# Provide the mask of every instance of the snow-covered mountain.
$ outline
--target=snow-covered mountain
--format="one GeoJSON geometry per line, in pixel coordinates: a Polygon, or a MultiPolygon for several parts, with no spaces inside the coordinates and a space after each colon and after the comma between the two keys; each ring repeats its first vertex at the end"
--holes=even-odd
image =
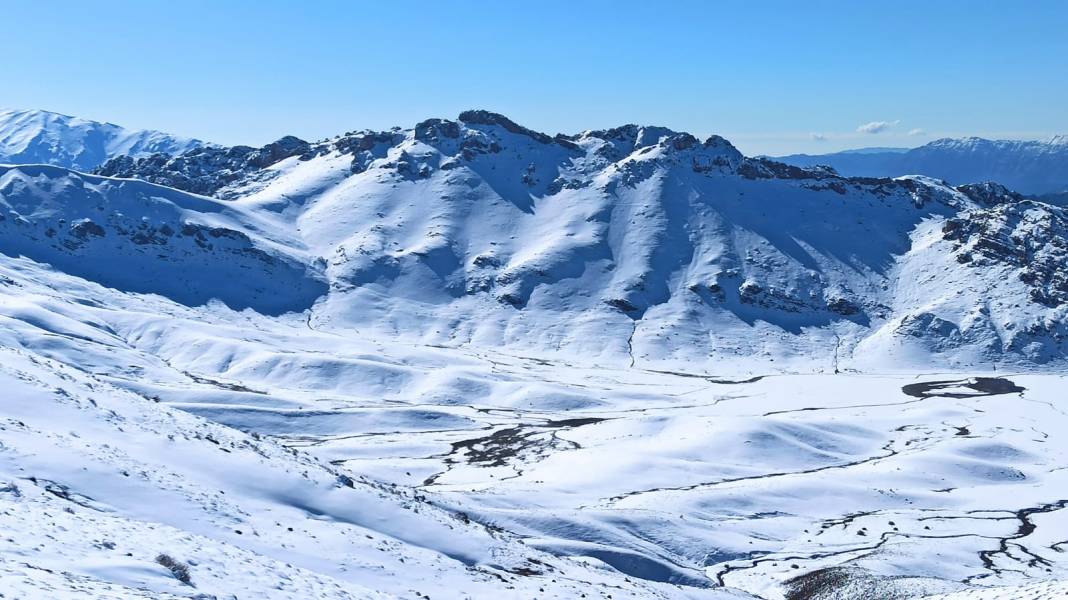
{"type": "Polygon", "coordinates": [[[827,165],[846,176],[893,177],[914,174],[918,174],[946,180],[954,184],[996,181],[1021,193],[1038,195],[1065,192],[1068,188],[1068,136],[1061,135],[1045,141],[990,140],[974,137],[959,139],[939,139],[920,147],[905,151],[897,150],[850,151],[819,155],[791,155],[774,159],[790,164],[803,167],[827,165]]]}
{"type": "Polygon", "coordinates": [[[844,598],[1057,598],[1068,590],[1064,535],[1068,415],[1061,408],[1068,337],[1068,214],[992,182],[953,186],[927,177],[859,178],[742,155],[726,140],[637,125],[551,137],[486,111],[467,111],[454,120],[429,119],[408,130],[354,132],[314,143],[287,136],[262,148],[198,147],[182,153],[112,158],[91,174],[49,165],[0,166],[0,530],[0,591],[18,598],[676,598],[720,600],[840,600],[844,598]]]}
{"type": "Polygon", "coordinates": [[[569,351],[590,358],[646,364],[684,359],[694,364],[820,365],[821,370],[875,364],[1036,364],[1065,359],[1065,215],[1062,209],[1023,198],[996,184],[952,186],[927,178],[846,178],[827,170],[798,168],[764,159],[746,158],[722,137],[699,140],[686,133],[636,125],[555,137],[531,131],[495,113],[468,111],[455,121],[431,119],[410,130],[353,133],[314,144],[288,137],[263,148],[201,148],[182,155],[113,159],[98,170],[101,175],[143,179],[228,199],[228,205],[272,222],[323,261],[332,290],[313,306],[310,323],[326,329],[373,328],[435,344],[507,346],[533,352],[569,351]]]}
{"type": "Polygon", "coordinates": [[[122,155],[143,156],[158,153],[175,154],[205,145],[201,141],[148,130],[129,130],[114,124],[97,122],[40,110],[0,110],[0,164],[48,164],[66,167],[81,171],[91,170],[111,158],[122,155]]]}

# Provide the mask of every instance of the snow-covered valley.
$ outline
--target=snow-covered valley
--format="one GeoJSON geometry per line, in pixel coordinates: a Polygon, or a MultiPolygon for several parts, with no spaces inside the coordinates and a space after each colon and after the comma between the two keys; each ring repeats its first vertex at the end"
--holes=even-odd
{"type": "Polygon", "coordinates": [[[4,397],[0,426],[0,591],[5,597],[429,598],[907,598],[1060,597],[1067,593],[1068,439],[1063,393],[1068,323],[1064,209],[1020,197],[997,185],[950,186],[927,178],[856,179],[744,157],[725,140],[636,126],[552,138],[480,110],[454,121],[429,120],[408,131],[354,133],[311,144],[288,138],[261,149],[199,148],[182,155],[113,160],[93,175],[45,165],[0,166],[0,375],[4,397]]]}

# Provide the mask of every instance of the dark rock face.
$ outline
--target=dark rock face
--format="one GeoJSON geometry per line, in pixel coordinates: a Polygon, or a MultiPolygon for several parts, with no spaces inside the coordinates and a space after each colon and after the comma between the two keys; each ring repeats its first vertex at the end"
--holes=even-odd
{"type": "Polygon", "coordinates": [[[680,133],[665,127],[651,126],[645,126],[634,124],[629,124],[605,130],[592,130],[579,135],[569,136],[568,140],[575,141],[584,138],[594,138],[618,144],[624,153],[629,153],[635,149],[656,145],[661,139],[675,137],[680,133]]]}
{"type": "Polygon", "coordinates": [[[857,315],[861,310],[859,306],[849,299],[841,297],[835,297],[827,300],[827,308],[832,312],[845,316],[857,315]]]}
{"type": "Polygon", "coordinates": [[[212,147],[198,148],[177,156],[158,154],[138,159],[124,156],[111,159],[95,170],[95,174],[112,177],[135,178],[202,195],[213,195],[221,189],[253,173],[287,158],[297,156],[307,159],[314,155],[310,144],[293,136],[287,136],[260,148],[237,146],[228,148],[212,147]]]}
{"type": "MultiPolygon", "coordinates": [[[[227,199],[248,191],[249,186],[267,181],[278,173],[266,168],[295,155],[302,161],[333,152],[352,156],[350,171],[354,174],[362,173],[409,138],[434,147],[443,154],[441,161],[429,161],[403,153],[395,160],[377,163],[384,168],[394,169],[400,177],[410,180],[430,177],[435,169],[452,170],[483,155],[499,154],[507,143],[497,132],[477,126],[494,126],[545,145],[555,145],[570,153],[582,151],[579,142],[596,138],[606,141],[595,154],[612,162],[620,161],[633,152],[646,154],[659,148],[666,151],[660,161],[688,163],[694,172],[711,175],[735,173],[749,179],[789,179],[814,182],[807,184],[814,189],[830,189],[846,194],[846,185],[871,183],[839,177],[831,168],[804,169],[761,158],[746,158],[727,139],[714,135],[702,142],[690,134],[665,128],[630,125],[572,136],[560,135],[552,137],[519,125],[502,115],[484,110],[471,110],[461,113],[457,121],[434,118],[419,122],[410,134],[398,128],[383,132],[367,131],[350,132],[332,139],[311,144],[289,135],[259,149],[246,146],[198,148],[177,156],[155,154],[144,158],[116,157],[98,168],[94,173],[105,176],[139,179],[185,191],[227,199]]],[[[562,180],[554,173],[543,176],[532,164],[519,175],[521,183],[533,189],[543,185],[550,195],[564,190],[588,186],[588,180],[572,179],[562,180]]],[[[618,168],[626,172],[625,186],[644,180],[654,168],[647,162],[630,160],[618,168]]],[[[879,185],[906,185],[890,180],[878,180],[879,185]]]]}
{"type": "Polygon", "coordinates": [[[102,237],[106,236],[106,231],[98,224],[88,219],[84,219],[71,224],[70,233],[74,236],[81,239],[87,239],[89,236],[102,237]]]}
{"type": "Polygon", "coordinates": [[[255,168],[264,168],[292,156],[301,156],[306,159],[310,157],[311,147],[309,143],[293,136],[286,136],[253,152],[247,158],[248,165],[255,168]]]}
{"type": "Polygon", "coordinates": [[[605,304],[621,312],[630,313],[638,311],[639,307],[626,298],[611,298],[604,300],[605,304]]]}
{"type": "Polygon", "coordinates": [[[316,145],[316,153],[324,153],[332,150],[353,156],[350,171],[354,173],[364,172],[375,159],[384,157],[388,148],[397,143],[403,136],[394,131],[386,132],[363,131],[348,133],[328,143],[316,145]]]}
{"type": "Polygon", "coordinates": [[[670,138],[669,142],[672,148],[676,150],[684,150],[692,148],[698,144],[698,140],[693,136],[687,133],[682,133],[670,138]]]}
{"type": "Polygon", "coordinates": [[[355,153],[372,150],[378,145],[393,145],[397,136],[392,132],[385,132],[363,131],[359,132],[349,133],[336,139],[331,144],[332,148],[343,154],[355,153]]]}
{"type": "Polygon", "coordinates": [[[558,177],[548,184],[546,190],[549,195],[554,195],[565,189],[582,189],[591,185],[591,182],[587,179],[569,179],[561,177],[558,177]]]}
{"type": "Polygon", "coordinates": [[[469,161],[474,159],[477,155],[484,154],[493,154],[501,151],[501,145],[495,140],[490,139],[484,135],[466,135],[460,146],[461,155],[464,159],[469,161]]]}
{"type": "Polygon", "coordinates": [[[928,339],[936,341],[935,346],[940,349],[958,346],[963,342],[963,336],[957,324],[941,318],[931,313],[925,312],[904,317],[896,329],[896,333],[919,339],[928,339]]]}
{"type": "Polygon", "coordinates": [[[461,130],[460,125],[454,121],[444,120],[435,118],[426,120],[416,125],[414,129],[414,137],[418,140],[428,142],[437,142],[444,138],[456,139],[460,136],[461,130]]]}
{"type": "Polygon", "coordinates": [[[396,161],[390,164],[382,165],[386,168],[391,168],[404,179],[410,180],[426,178],[430,176],[432,172],[431,166],[423,162],[406,151],[402,151],[396,161]]]}
{"type": "Polygon", "coordinates": [[[741,153],[726,139],[718,135],[712,135],[703,142],[702,146],[707,149],[719,149],[731,153],[738,153],[738,157],[741,158],[741,153]]]}
{"type": "Polygon", "coordinates": [[[510,132],[527,136],[543,144],[551,144],[555,139],[543,133],[534,131],[530,129],[520,126],[503,115],[483,110],[469,110],[461,113],[458,118],[462,122],[466,124],[479,125],[494,125],[499,126],[510,132]]]}
{"type": "Polygon", "coordinates": [[[745,281],[738,287],[738,297],[740,302],[769,309],[792,313],[797,313],[815,308],[813,304],[805,299],[798,297],[786,290],[763,285],[753,281],[745,281]]]}
{"type": "Polygon", "coordinates": [[[1007,203],[1020,202],[1025,198],[1021,195],[1012,191],[1000,184],[992,182],[985,182],[983,183],[960,185],[956,189],[975,202],[982,205],[991,206],[1007,203]]]}
{"type": "MultiPolygon", "coordinates": [[[[992,207],[968,212],[946,221],[942,230],[943,239],[953,242],[958,261],[978,268],[997,264],[1009,265],[1019,269],[1019,279],[1029,286],[1032,301],[1052,307],[1068,304],[1068,218],[1064,209],[1029,200],[1015,200],[1018,196],[994,184],[998,189],[992,207]]],[[[990,199],[985,195],[988,189],[983,189],[984,198],[990,199]]]]}
{"type": "Polygon", "coordinates": [[[738,169],[738,174],[748,179],[775,179],[812,180],[843,179],[833,169],[825,168],[802,168],[764,158],[745,158],[738,169]]]}

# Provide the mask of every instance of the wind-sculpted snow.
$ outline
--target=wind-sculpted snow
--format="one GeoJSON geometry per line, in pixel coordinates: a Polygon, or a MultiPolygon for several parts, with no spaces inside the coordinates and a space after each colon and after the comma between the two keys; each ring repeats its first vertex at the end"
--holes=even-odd
{"type": "Polygon", "coordinates": [[[156,131],[130,130],[108,123],[101,123],[39,110],[0,110],[0,163],[21,164],[51,164],[87,172],[116,156],[145,156],[158,153],[177,154],[204,145],[202,141],[170,135],[156,131]]]}
{"type": "Polygon", "coordinates": [[[254,435],[248,436],[174,411],[29,351],[10,347],[1,350],[0,381],[5,390],[4,420],[0,428],[0,517],[6,536],[0,543],[0,574],[5,595],[20,598],[97,597],[168,597],[353,598],[436,597],[574,597],[600,589],[622,598],[666,597],[653,588],[629,582],[609,571],[585,568],[521,546],[515,539],[473,523],[461,513],[435,507],[424,494],[371,481],[254,435]]]}

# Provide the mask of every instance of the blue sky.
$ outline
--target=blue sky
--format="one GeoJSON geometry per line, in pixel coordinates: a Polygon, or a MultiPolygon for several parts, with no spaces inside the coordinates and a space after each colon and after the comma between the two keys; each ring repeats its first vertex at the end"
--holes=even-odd
{"type": "Polygon", "coordinates": [[[311,140],[354,129],[409,126],[429,116],[452,117],[465,108],[485,108],[504,113],[524,125],[551,133],[613,126],[630,122],[663,125],[701,135],[722,133],[747,153],[823,152],[862,146],[915,146],[941,136],[1040,138],[1068,130],[1068,2],[906,1],[643,2],[584,0],[525,2],[346,2],[149,0],[74,2],[5,2],[0,107],[46,109],[136,127],[155,128],[223,143],[262,144],[289,132],[311,140]]]}

